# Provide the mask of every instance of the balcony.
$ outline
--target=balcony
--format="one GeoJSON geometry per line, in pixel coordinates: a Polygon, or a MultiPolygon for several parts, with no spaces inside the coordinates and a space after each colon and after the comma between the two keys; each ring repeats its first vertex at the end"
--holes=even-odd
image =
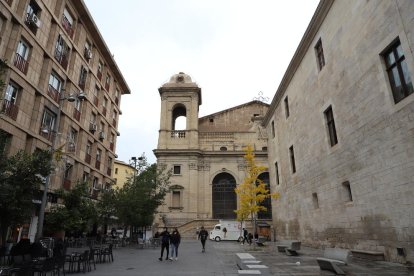
{"type": "Polygon", "coordinates": [[[106,91],[108,91],[109,93],[110,84],[111,83],[107,82],[106,81],[105,86],[106,91]]]}
{"type": "Polygon", "coordinates": [[[111,176],[111,168],[107,168],[107,175],[110,176],[111,176]]]}
{"type": "Polygon", "coordinates": [[[69,153],[75,153],[76,151],[76,145],[72,142],[68,143],[67,142],[66,151],[69,153]]]}
{"type": "Polygon", "coordinates": [[[106,106],[105,108],[104,106],[102,110],[103,116],[106,116],[107,112],[106,106]]]}
{"type": "Polygon", "coordinates": [[[72,27],[72,26],[68,20],[65,16],[63,16],[62,21],[62,25],[64,29],[71,39],[73,37],[74,31],[72,27]]]}
{"type": "Polygon", "coordinates": [[[116,129],[116,123],[117,123],[115,119],[113,119],[112,124],[116,129]]]}
{"type": "Polygon", "coordinates": [[[181,139],[186,137],[186,132],[184,131],[171,131],[171,138],[177,138],[181,139]]]}
{"type": "Polygon", "coordinates": [[[98,160],[96,160],[95,164],[95,168],[99,170],[100,170],[100,161],[98,160]]]}
{"type": "Polygon", "coordinates": [[[81,113],[80,111],[75,108],[73,112],[73,116],[78,122],[80,121],[81,113]]]}
{"type": "Polygon", "coordinates": [[[83,90],[85,90],[86,79],[87,78],[83,79],[80,80],[78,86],[79,84],[79,87],[83,90]]]}
{"type": "Polygon", "coordinates": [[[86,154],[85,157],[85,162],[88,164],[92,163],[91,162],[91,155],[90,154],[86,154]]]}
{"type": "Polygon", "coordinates": [[[112,141],[110,144],[110,150],[113,151],[114,151],[114,144],[112,141]]]}
{"type": "Polygon", "coordinates": [[[41,126],[39,132],[40,135],[50,141],[52,141],[53,135],[52,136],[52,132],[48,127],[44,126],[41,126]],[[45,131],[46,128],[49,131],[45,131]]]}
{"type": "Polygon", "coordinates": [[[59,91],[54,88],[54,87],[49,84],[48,89],[48,95],[57,103],[59,103],[59,95],[60,95],[59,91]]]}
{"type": "Polygon", "coordinates": [[[71,188],[71,180],[68,179],[64,179],[63,184],[63,189],[68,190],[72,189],[71,188]]]}
{"type": "Polygon", "coordinates": [[[119,98],[117,97],[115,97],[115,102],[117,106],[119,103],[119,98]]]}
{"type": "Polygon", "coordinates": [[[55,51],[55,58],[62,67],[66,70],[68,65],[68,61],[67,54],[65,52],[59,51],[60,50],[56,48],[55,51]]]}
{"type": "Polygon", "coordinates": [[[17,118],[18,113],[19,109],[17,105],[16,105],[12,102],[8,100],[4,99],[3,101],[2,112],[3,113],[7,116],[13,119],[14,120],[18,119],[17,118]]]}
{"type": "Polygon", "coordinates": [[[25,74],[27,73],[28,66],[29,64],[20,54],[16,53],[15,60],[14,59],[14,64],[19,70],[25,74]]]}

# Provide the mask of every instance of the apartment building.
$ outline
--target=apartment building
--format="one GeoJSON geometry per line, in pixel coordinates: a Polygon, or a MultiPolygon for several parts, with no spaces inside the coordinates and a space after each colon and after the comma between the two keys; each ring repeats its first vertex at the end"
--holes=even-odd
{"type": "Polygon", "coordinates": [[[113,174],[114,180],[114,187],[118,188],[122,188],[127,181],[131,179],[136,175],[137,171],[133,166],[124,162],[120,160],[114,160],[114,170],[113,174]]]}
{"type": "Polygon", "coordinates": [[[97,198],[101,190],[113,184],[112,174],[113,164],[116,157],[117,126],[121,110],[121,95],[130,94],[130,90],[124,78],[85,4],[82,0],[0,0],[0,58],[7,61],[8,67],[3,77],[6,85],[1,94],[0,130],[7,133],[10,138],[10,146],[6,149],[10,155],[22,149],[30,153],[39,148],[62,148],[64,153],[62,161],[56,164],[56,170],[51,176],[49,188],[49,200],[55,201],[54,191],[59,188],[70,189],[79,181],[89,181],[91,197],[97,198]]]}
{"type": "Polygon", "coordinates": [[[269,138],[268,143],[269,172],[272,191],[280,192],[281,198],[273,201],[273,221],[278,239],[300,239],[304,245],[319,247],[340,247],[363,252],[367,256],[382,256],[387,260],[405,263],[414,261],[414,203],[413,198],[414,176],[414,95],[413,91],[414,63],[414,2],[406,0],[351,1],[321,0],[315,13],[278,88],[264,120],[269,138]]]}

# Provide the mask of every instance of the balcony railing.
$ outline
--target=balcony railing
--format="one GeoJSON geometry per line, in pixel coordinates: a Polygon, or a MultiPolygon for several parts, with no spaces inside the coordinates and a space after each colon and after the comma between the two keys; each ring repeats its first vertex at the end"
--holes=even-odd
{"type": "Polygon", "coordinates": [[[8,100],[4,99],[3,101],[2,112],[3,113],[14,120],[18,119],[17,118],[18,113],[19,109],[17,105],[16,105],[12,102],[8,100]]]}
{"type": "Polygon", "coordinates": [[[184,131],[171,131],[171,138],[185,138],[186,134],[186,132],[184,131]]]}
{"type": "Polygon", "coordinates": [[[96,160],[95,164],[95,168],[99,170],[100,170],[100,161],[98,160],[96,160]]]}
{"type": "Polygon", "coordinates": [[[66,149],[67,152],[70,153],[75,153],[76,151],[76,145],[73,143],[68,143],[66,149]]]}
{"type": "Polygon", "coordinates": [[[107,112],[106,106],[105,108],[104,106],[102,110],[103,116],[106,116],[107,112]]]}
{"type": "Polygon", "coordinates": [[[52,136],[52,131],[46,127],[45,126],[41,126],[39,132],[40,135],[50,141],[52,141],[53,135],[52,136]],[[44,131],[46,129],[49,131],[44,131]]]}
{"type": "Polygon", "coordinates": [[[116,129],[116,123],[117,123],[115,119],[113,119],[112,124],[116,129]]]}
{"type": "Polygon", "coordinates": [[[66,69],[68,64],[68,59],[66,53],[61,51],[60,50],[56,48],[55,51],[55,57],[56,59],[63,68],[66,69]]]}
{"type": "Polygon", "coordinates": [[[85,77],[85,79],[81,79],[79,82],[79,86],[83,91],[85,89],[86,79],[85,77]]]}
{"type": "Polygon", "coordinates": [[[63,184],[63,188],[66,190],[70,190],[71,188],[71,180],[65,179],[64,178],[63,184]]]}
{"type": "Polygon", "coordinates": [[[75,108],[73,112],[73,117],[78,121],[80,121],[81,113],[80,111],[75,108]]]}
{"type": "Polygon", "coordinates": [[[105,88],[109,93],[110,84],[111,83],[107,82],[105,84],[105,88]]]}
{"type": "Polygon", "coordinates": [[[65,31],[66,31],[70,38],[74,37],[73,36],[74,31],[72,27],[72,26],[68,20],[65,16],[63,16],[62,21],[62,25],[65,31]]]}
{"type": "Polygon", "coordinates": [[[54,88],[54,87],[49,84],[48,89],[48,94],[55,102],[59,103],[59,95],[60,95],[59,91],[54,88]]]}
{"type": "Polygon", "coordinates": [[[19,70],[25,74],[27,73],[28,66],[29,64],[20,54],[16,53],[14,64],[19,70]]]}
{"type": "Polygon", "coordinates": [[[119,98],[117,97],[115,97],[115,102],[117,106],[119,103],[119,98]]]}
{"type": "Polygon", "coordinates": [[[110,150],[113,151],[114,151],[114,144],[112,141],[110,144],[110,150]]]}
{"type": "Polygon", "coordinates": [[[111,168],[107,168],[107,175],[110,176],[111,176],[111,168]]]}
{"type": "Polygon", "coordinates": [[[89,164],[91,163],[91,155],[90,154],[86,154],[85,157],[85,162],[89,164]]]}

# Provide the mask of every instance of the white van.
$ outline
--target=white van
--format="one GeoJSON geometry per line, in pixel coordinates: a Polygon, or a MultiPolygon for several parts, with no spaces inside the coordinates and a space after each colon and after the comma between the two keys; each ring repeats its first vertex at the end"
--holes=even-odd
{"type": "Polygon", "coordinates": [[[244,223],[238,221],[230,220],[220,220],[220,223],[215,225],[213,230],[210,231],[210,240],[214,240],[218,242],[222,240],[230,240],[241,241],[243,238],[243,228],[245,227],[244,223]]]}

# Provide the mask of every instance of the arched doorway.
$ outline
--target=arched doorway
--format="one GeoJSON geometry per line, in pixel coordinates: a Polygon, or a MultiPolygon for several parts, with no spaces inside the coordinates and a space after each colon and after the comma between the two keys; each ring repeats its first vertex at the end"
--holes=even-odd
{"type": "Polygon", "coordinates": [[[213,214],[213,218],[218,219],[236,219],[236,213],[234,212],[237,208],[237,196],[234,190],[236,187],[236,183],[235,179],[231,174],[227,173],[220,173],[213,179],[212,192],[212,200],[213,214]]]}
{"type": "MultiPolygon", "coordinates": [[[[258,212],[258,219],[272,219],[272,212],[271,199],[272,198],[268,197],[260,204],[268,209],[267,210],[258,212]]],[[[269,172],[264,172],[258,176],[258,179],[262,180],[266,186],[267,189],[270,190],[269,172]]]]}

